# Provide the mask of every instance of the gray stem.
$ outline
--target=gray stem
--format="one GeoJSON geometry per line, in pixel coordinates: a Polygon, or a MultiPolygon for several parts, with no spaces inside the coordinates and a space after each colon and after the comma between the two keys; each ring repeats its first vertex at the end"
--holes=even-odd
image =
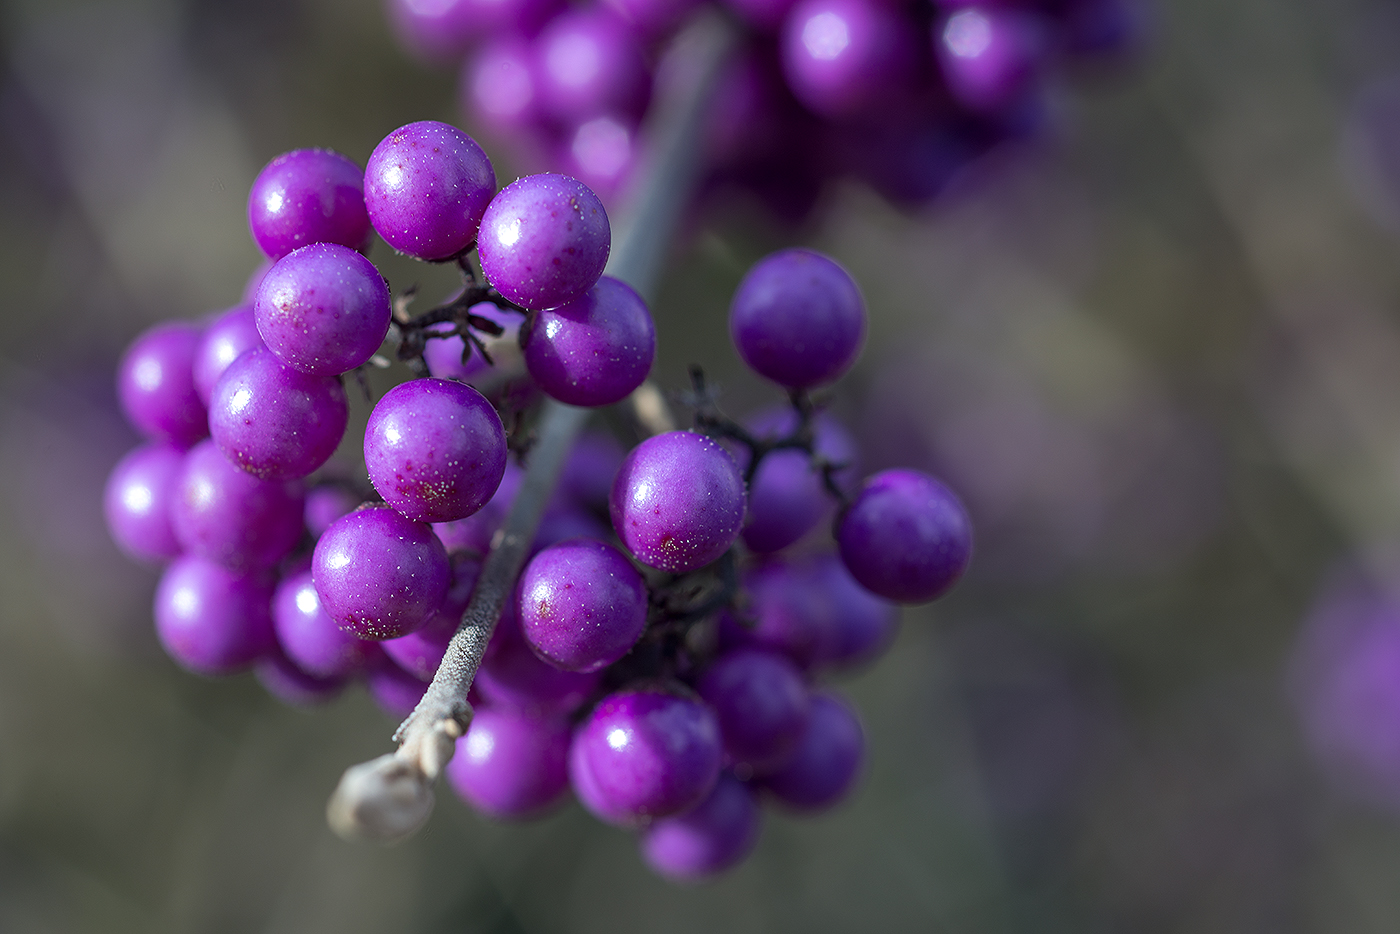
{"type": "MultiPolygon", "coordinates": [[[[466,697],[505,601],[509,598],[569,450],[590,411],[549,400],[544,406],[522,485],[501,530],[496,534],[469,604],[434,679],[416,708],[397,730],[398,751],[347,769],[327,807],[329,825],[343,837],[393,843],[410,836],[428,820],[433,804],[432,784],[453,754],[456,739],[466,732],[473,714],[466,697]]],[[[697,19],[677,40],[671,53],[672,95],[657,102],[658,123],[650,134],[649,160],[643,164],[606,272],[629,283],[645,298],[652,299],[674,231],[698,179],[707,106],[722,63],[734,39],[731,27],[718,15],[697,19]]],[[[658,395],[654,387],[638,391],[647,399],[658,395]]]]}

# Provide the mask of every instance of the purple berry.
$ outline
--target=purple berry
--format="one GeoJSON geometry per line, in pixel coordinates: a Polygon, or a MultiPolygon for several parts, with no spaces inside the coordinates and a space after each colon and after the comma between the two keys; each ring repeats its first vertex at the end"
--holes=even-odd
{"type": "Polygon", "coordinates": [[[457,741],[457,752],[445,769],[446,779],[460,796],[479,811],[498,819],[516,819],[534,816],[559,800],[568,787],[566,760],[570,737],[568,721],[486,708],[476,711],[467,733],[457,741]]]}
{"type": "Polygon", "coordinates": [[[275,592],[272,606],[273,620],[279,644],[289,660],[309,675],[323,679],[340,680],[360,674],[378,660],[380,648],[374,643],[361,639],[342,629],[322,610],[309,568],[283,578],[275,592]]]}
{"type": "Polygon", "coordinates": [[[629,827],[636,823],[631,814],[618,807],[611,796],[601,790],[593,777],[586,753],[586,748],[579,738],[584,728],[580,727],[574,731],[567,754],[567,769],[569,782],[580,804],[590,813],[601,821],[621,827],[629,827]]]}
{"type": "Polygon", "coordinates": [[[431,61],[450,61],[461,55],[482,31],[470,0],[387,0],[386,4],[390,22],[403,44],[413,53],[431,61]]]}
{"type": "Polygon", "coordinates": [[[606,810],[608,815],[620,815],[635,823],[676,814],[698,804],[710,793],[719,776],[722,754],[718,727],[712,711],[677,685],[658,685],[633,688],[605,696],[582,724],[574,742],[580,746],[579,755],[606,810]]]}
{"type": "Polygon", "coordinates": [[[756,649],[743,649],[723,656],[706,670],[699,683],[699,692],[716,714],[728,763],[745,767],[755,774],[770,772],[783,765],[793,753],[806,730],[810,707],[808,692],[800,672],[793,663],[781,655],[756,649]]]}
{"type": "Polygon", "coordinates": [[[812,695],[810,720],[796,750],[780,770],[762,779],[762,784],[780,803],[793,810],[807,812],[823,810],[839,802],[852,788],[859,774],[864,754],[864,735],[859,721],[849,705],[831,693],[823,692],[812,695]]]}
{"type": "Polygon", "coordinates": [[[558,489],[577,506],[598,513],[606,513],[613,483],[626,454],[616,439],[610,435],[590,430],[582,434],[575,443],[565,463],[560,477],[558,489]]]}
{"type": "Polygon", "coordinates": [[[788,388],[806,388],[826,384],[842,376],[852,365],[863,342],[866,325],[865,305],[857,286],[846,271],[824,255],[805,249],[788,249],[764,258],[747,273],[733,297],[730,313],[730,335],[743,360],[759,374],[788,388]]]}
{"type": "Polygon", "coordinates": [[[201,401],[207,408],[215,384],[226,368],[245,352],[264,345],[258,331],[251,303],[230,309],[212,322],[205,330],[197,348],[193,364],[193,377],[196,390],[201,401]]]}
{"type": "Polygon", "coordinates": [[[378,643],[387,655],[401,668],[423,681],[431,681],[444,657],[449,643],[456,632],[472,595],[481,566],[479,561],[462,554],[451,555],[452,580],[445,598],[437,613],[420,629],[406,635],[378,643]]]}
{"type": "Polygon", "coordinates": [[[858,583],[878,596],[899,603],[922,603],[935,599],[953,586],[966,569],[972,550],[972,528],[967,513],[955,495],[939,481],[917,471],[898,469],[873,474],[839,520],[836,535],[842,560],[858,583]]]}
{"type": "Polygon", "coordinates": [[[564,670],[586,672],[597,671],[625,656],[646,629],[648,610],[648,591],[641,576],[619,550],[602,541],[575,539],[547,547],[532,558],[521,575],[516,595],[518,618],[526,639],[542,659],[564,670]]]}
{"type": "Polygon", "coordinates": [[[344,487],[334,483],[326,483],[307,492],[305,501],[304,518],[306,529],[313,538],[318,538],[332,522],[355,509],[364,499],[344,487]]]}
{"type": "Polygon", "coordinates": [[[468,517],[450,522],[432,524],[434,531],[449,552],[465,551],[484,556],[489,550],[491,542],[496,532],[502,525],[520,487],[524,473],[512,460],[507,459],[502,479],[495,493],[482,509],[468,517]]]}
{"type": "Polygon", "coordinates": [[[481,393],[467,385],[449,380],[426,378],[399,384],[384,395],[372,413],[365,431],[364,456],[370,480],[389,505],[409,518],[424,522],[446,522],[462,519],[480,510],[491,498],[501,483],[507,458],[504,430],[497,412],[481,393]]]}
{"type": "Polygon", "coordinates": [[[644,831],[641,840],[642,854],[649,866],[663,876],[678,881],[698,881],[719,873],[740,863],[751,853],[757,842],[762,825],[762,812],[752,793],[744,783],[730,775],[723,773],[708,797],[694,808],[682,814],[657,821],[644,831]]]}
{"type": "Polygon", "coordinates": [[[614,199],[624,191],[636,165],[638,153],[637,126],[634,118],[612,114],[605,114],[578,124],[566,137],[565,150],[561,157],[570,174],[580,179],[603,198],[614,199]]]}
{"type": "Polygon", "coordinates": [[[124,354],[118,370],[118,393],[123,411],[133,426],[151,440],[170,442],[185,450],[208,435],[206,410],[194,385],[193,366],[201,335],[199,326],[184,322],[167,322],[150,328],[135,339],[124,354]]]}
{"type": "Polygon", "coordinates": [[[210,428],[215,442],[226,457],[249,473],[267,480],[297,479],[311,474],[331,457],[344,435],[348,419],[348,400],[341,381],[335,376],[311,375],[284,365],[268,348],[259,348],[243,354],[227,368],[215,386],[210,405],[210,428]]]}
{"type": "Polygon", "coordinates": [[[644,564],[677,574],[695,570],[715,560],[727,550],[737,536],[746,509],[742,477],[732,458],[714,441],[689,431],[673,431],[645,440],[627,456],[616,477],[610,499],[610,513],[614,529],[627,548],[644,564]]]}
{"type": "Polygon", "coordinates": [[[521,177],[496,194],[483,215],[478,246],[482,271],[493,286],[510,301],[532,310],[553,308],[584,296],[601,277],[610,252],[611,234],[607,213],[596,195],[584,184],[568,176],[548,173],[521,177]]]}
{"type": "Polygon", "coordinates": [[[1024,94],[1033,79],[1043,53],[1042,29],[1039,20],[1021,11],[981,6],[970,6],[957,10],[935,25],[934,40],[939,63],[949,90],[959,103],[973,110],[992,111],[1002,109],[1024,94]]]}
{"type": "Polygon", "coordinates": [[[748,612],[754,624],[753,629],[743,629],[740,642],[783,653],[803,669],[809,668],[819,659],[831,653],[836,637],[834,621],[825,603],[826,597],[814,582],[807,566],[796,561],[771,561],[750,571],[744,578],[744,586],[749,597],[748,612]]]}
{"type": "Polygon", "coordinates": [[[368,673],[366,677],[366,687],[378,706],[388,715],[397,720],[403,720],[411,713],[426,692],[428,684],[393,664],[386,663],[368,673]]]}
{"type": "MultiPolygon", "coordinates": [[[[493,368],[474,347],[464,356],[467,346],[463,338],[456,334],[452,336],[429,339],[425,345],[423,359],[431,376],[447,379],[455,379],[470,382],[473,378],[493,372],[493,368]]],[[[502,309],[489,301],[471,307],[471,313],[494,321],[504,329],[499,337],[480,335],[490,351],[496,368],[509,369],[510,357],[518,354],[518,335],[524,318],[513,310],[502,309]]],[[[429,332],[449,332],[455,327],[450,321],[428,327],[429,332]]]]}
{"type": "Polygon", "coordinates": [[[254,664],[254,676],[270,694],[288,705],[296,707],[309,707],[328,702],[336,697],[344,688],[345,680],[319,678],[303,670],[279,652],[274,652],[254,664]]]}
{"type": "Polygon", "coordinates": [[[824,555],[814,560],[807,570],[807,575],[818,598],[819,605],[828,622],[824,627],[826,637],[819,644],[814,659],[815,664],[825,669],[848,670],[863,666],[884,653],[893,641],[898,629],[899,618],[897,608],[859,585],[836,555],[824,555]]]}
{"type": "Polygon", "coordinates": [[[407,519],[385,505],[367,505],[334,522],[319,539],[312,558],[312,575],[324,610],[338,625],[364,638],[380,640],[401,636],[420,628],[437,612],[447,592],[450,572],[446,551],[427,525],[407,519]]]}
{"type": "Polygon", "coordinates": [[[589,407],[609,405],[623,400],[648,377],[655,354],[655,333],[652,319],[642,298],[622,281],[605,275],[583,296],[557,308],[535,313],[521,335],[521,347],[528,372],[544,393],[567,404],[589,407]]]}
{"type": "Polygon", "coordinates": [[[386,281],[373,264],[354,250],[336,243],[314,243],[282,256],[266,275],[259,288],[254,308],[258,331],[270,350],[285,364],[307,374],[335,376],[366,363],[385,339],[391,319],[390,296],[386,281]]]}
{"type": "Polygon", "coordinates": [[[301,484],[261,480],[231,464],[210,440],[197,445],[186,455],[170,508],[172,529],[185,552],[232,567],[269,568],[290,553],[301,537],[304,502],[301,484]]]}
{"type": "Polygon", "coordinates": [[[501,136],[528,131],[538,118],[540,108],[532,44],[515,36],[497,36],[487,43],[466,63],[461,76],[460,96],[480,122],[501,136]]]}
{"type": "Polygon", "coordinates": [[[108,529],[114,541],[130,556],[140,560],[161,561],[177,557],[182,552],[171,522],[171,504],[177,494],[178,482],[185,456],[176,448],[166,444],[147,444],[132,450],[114,467],[108,479],[104,495],[104,510],[108,529]]]}
{"type": "Polygon", "coordinates": [[[157,634],[168,654],[184,668],[202,675],[225,675],[248,667],[257,659],[276,650],[271,617],[272,580],[266,573],[243,574],[198,557],[183,557],[168,566],[156,591],[154,611],[157,634]]]}
{"type": "Polygon", "coordinates": [[[601,674],[564,671],[540,660],[526,642],[509,601],[497,624],[477,675],[475,683],[483,698],[494,707],[536,713],[541,715],[566,714],[576,709],[594,693],[601,679],[601,674]]]}
{"type": "Polygon", "coordinates": [[[375,230],[396,250],[424,260],[447,260],[470,247],[476,238],[482,214],[496,190],[495,173],[488,158],[474,140],[455,127],[436,121],[422,121],[401,127],[381,141],[370,156],[365,173],[365,203],[375,230]]]}
{"type": "Polygon", "coordinates": [[[275,157],[260,172],[250,190],[247,212],[251,236],[266,255],[276,260],[303,246],[315,243],[339,244],[352,249],[363,248],[369,241],[370,225],[364,202],[363,172],[353,160],[336,152],[322,149],[298,149],[275,157]]]}
{"type": "Polygon", "coordinates": [[[562,123],[574,125],[606,114],[641,115],[649,97],[649,77],[636,37],[621,19],[606,10],[577,8],[554,18],[537,40],[539,85],[542,104],[546,112],[562,123]]]}
{"type": "Polygon", "coordinates": [[[790,13],[783,24],[781,49],[784,72],[793,94],[812,111],[827,117],[848,117],[885,103],[904,88],[914,60],[912,25],[899,10],[877,0],[802,0],[790,13]]]}

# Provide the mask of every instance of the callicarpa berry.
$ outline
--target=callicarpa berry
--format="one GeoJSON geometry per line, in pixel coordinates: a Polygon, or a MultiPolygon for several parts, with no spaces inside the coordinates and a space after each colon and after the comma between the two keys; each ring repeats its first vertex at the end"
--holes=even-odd
{"type": "Polygon", "coordinates": [[[522,573],[517,589],[517,613],[525,638],[540,657],[559,668],[572,671],[595,672],[623,657],[641,636],[647,624],[648,596],[644,581],[628,560],[613,545],[590,539],[574,539],[547,547],[533,557],[522,573]]]}
{"type": "Polygon", "coordinates": [[[565,671],[540,660],[525,640],[511,602],[508,600],[497,623],[474,683],[484,699],[493,707],[542,714],[567,714],[577,709],[596,690],[602,673],[565,671]]]}
{"type": "Polygon", "coordinates": [[[448,590],[450,571],[446,551],[427,525],[407,519],[385,505],[366,505],[334,522],[318,540],[312,559],[313,580],[325,612],[341,626],[362,637],[379,640],[399,637],[422,627],[437,611],[448,590]]]}
{"type": "Polygon", "coordinates": [[[482,813],[498,819],[516,819],[534,816],[559,800],[568,788],[566,761],[570,738],[570,729],[567,719],[488,709],[477,710],[466,734],[457,741],[457,752],[444,771],[448,782],[462,798],[482,813]]]}
{"type": "Polygon", "coordinates": [[[104,510],[108,528],[113,540],[129,555],[140,560],[161,561],[176,557],[182,552],[171,522],[171,504],[175,497],[184,458],[183,452],[169,444],[148,444],[131,451],[114,468],[108,479],[104,494],[104,510]]]}
{"type": "Polygon", "coordinates": [[[535,313],[521,333],[521,346],[527,370],[544,393],[567,404],[589,407],[608,405],[621,401],[643,383],[650,371],[655,353],[655,330],[650,314],[641,296],[620,280],[604,275],[585,295],[562,306],[535,313]]]}
{"type": "Polygon", "coordinates": [[[601,201],[586,185],[568,176],[549,173],[525,176],[502,189],[490,202],[483,217],[478,245],[482,273],[505,298],[528,309],[549,309],[578,299],[590,290],[602,274],[610,251],[611,235],[608,217],[601,201]]]}
{"type": "Polygon", "coordinates": [[[308,567],[283,579],[275,591],[272,608],[274,624],[280,646],[289,660],[307,674],[324,679],[342,679],[360,674],[379,661],[380,650],[376,643],[362,639],[343,629],[323,611],[308,567]]]}
{"type": "Polygon", "coordinates": [[[673,431],[647,439],[631,451],[616,475],[609,506],[613,526],[622,542],[638,559],[649,566],[676,573],[691,571],[713,562],[729,548],[739,532],[745,509],[743,480],[733,459],[714,441],[689,431],[673,431]]]}
{"type": "Polygon", "coordinates": [[[313,243],[281,257],[267,273],[259,287],[254,309],[259,334],[272,352],[285,364],[307,374],[338,376],[365,363],[378,349],[387,333],[391,319],[390,294],[383,277],[371,262],[350,248],[334,243],[313,243]]]}
{"type": "Polygon", "coordinates": [[[410,673],[387,661],[366,675],[366,688],[378,706],[388,715],[396,720],[403,720],[412,712],[427,690],[428,684],[410,673]]]}
{"type": "Polygon", "coordinates": [[[374,229],[396,250],[427,261],[448,260],[470,247],[476,238],[483,212],[496,190],[495,173],[488,158],[473,139],[452,125],[436,121],[420,121],[397,129],[382,140],[370,156],[365,171],[365,202],[374,229]]]}
{"type": "Polygon", "coordinates": [[[506,438],[499,415],[482,394],[468,385],[449,380],[426,378],[402,383],[386,393],[373,410],[365,431],[364,458],[371,482],[388,504],[408,518],[423,522],[448,522],[465,518],[480,510],[492,497],[501,483],[507,460],[506,438]]]}
{"type": "Polygon", "coordinates": [[[124,413],[133,426],[151,440],[170,442],[185,450],[208,435],[207,415],[194,384],[193,365],[201,334],[199,326],[185,322],[169,322],[154,326],[136,337],[124,355],[118,369],[118,394],[124,413]]]}
{"type": "Polygon", "coordinates": [[[643,856],[649,866],[663,876],[680,881],[696,881],[710,877],[742,862],[756,846],[762,825],[762,811],[747,785],[729,774],[722,774],[709,796],[697,806],[679,815],[655,821],[643,832],[640,843],[643,856]]]}
{"type": "Polygon", "coordinates": [[[328,702],[342,691],[346,683],[345,679],[331,678],[320,678],[305,671],[281,653],[276,650],[254,663],[253,672],[255,677],[268,693],[284,703],[297,707],[309,707],[328,702]]]}
{"type": "Polygon", "coordinates": [[[154,608],[157,634],[168,654],[183,667],[203,675],[222,675],[241,670],[276,649],[271,615],[272,577],[264,572],[242,573],[198,557],[184,557],[168,566],[157,589],[154,608]]]}
{"type": "Polygon", "coordinates": [[[302,533],[304,494],[298,482],[265,481],[233,465],[210,440],[198,444],[186,455],[170,507],[171,525],[183,551],[235,568],[269,568],[291,553],[302,533]]]}
{"type": "Polygon", "coordinates": [[[459,626],[473,591],[481,566],[479,561],[464,554],[450,555],[452,576],[447,594],[437,612],[422,628],[406,635],[378,643],[385,653],[399,667],[426,682],[431,680],[441,663],[449,642],[459,626]]]}
{"type": "Polygon", "coordinates": [[[858,583],[876,595],[898,603],[921,603],[933,600],[950,589],[966,569],[972,550],[972,530],[969,516],[955,495],[944,484],[918,471],[895,469],[872,475],[838,521],[836,535],[842,560],[858,583]]]}
{"type": "Polygon", "coordinates": [[[829,808],[845,797],[857,781],[864,756],[864,734],[858,719],[847,703],[828,692],[813,694],[810,719],[795,751],[780,769],[762,779],[761,784],[778,802],[795,811],[812,812],[829,808]]]}
{"type": "Polygon", "coordinates": [[[636,38],[621,19],[606,9],[574,8],[552,20],[538,39],[538,80],[543,108],[554,120],[566,126],[579,124],[594,118],[611,114],[625,115],[634,119],[641,115],[649,98],[650,83],[642,53],[636,38]]]}
{"type": "Polygon", "coordinates": [[[727,759],[732,764],[746,767],[757,775],[779,768],[793,754],[807,727],[810,705],[807,689],[800,672],[792,662],[779,654],[753,649],[741,649],[723,656],[706,670],[699,683],[699,693],[716,713],[727,759]]]}
{"type": "Polygon", "coordinates": [[[299,149],[277,156],[266,165],[254,181],[249,194],[247,213],[250,231],[259,248],[274,261],[298,248],[315,243],[339,244],[352,249],[360,249],[368,243],[371,228],[364,201],[363,173],[354,161],[334,151],[322,149],[299,149]]]}
{"type": "Polygon", "coordinates": [[[914,68],[914,33],[909,22],[898,9],[875,0],[802,0],[788,15],[782,28],[781,49],[784,74],[794,95],[812,111],[827,117],[845,117],[886,104],[908,89],[914,68]]]}
{"type": "Polygon", "coordinates": [[[210,429],[216,444],[229,460],[255,476],[269,480],[299,479],[315,471],[331,457],[344,435],[348,419],[348,398],[338,377],[305,373],[283,364],[267,347],[248,351],[232,363],[220,377],[211,396],[210,429]]]}
{"type": "Polygon", "coordinates": [[[792,248],[765,257],[747,273],[733,296],[730,313],[730,334],[743,361],[761,375],[787,388],[808,388],[832,382],[848,370],[859,352],[866,329],[866,309],[858,288],[844,268],[817,252],[792,248]]]}
{"type": "Polygon", "coordinates": [[[199,398],[207,408],[215,384],[224,371],[242,354],[263,345],[263,341],[258,332],[252,305],[248,304],[235,307],[222,314],[206,328],[197,347],[193,364],[193,378],[199,398]]]}

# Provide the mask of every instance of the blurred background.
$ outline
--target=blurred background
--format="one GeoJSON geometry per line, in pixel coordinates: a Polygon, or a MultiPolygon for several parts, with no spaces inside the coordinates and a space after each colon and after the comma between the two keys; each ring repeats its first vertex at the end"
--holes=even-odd
{"type": "MultiPolygon", "coordinates": [[[[571,804],[538,823],[511,827],[481,820],[444,788],[427,832],[393,850],[346,845],[325,829],[323,803],[344,767],[386,751],[393,725],[359,689],[312,713],[282,707],[247,676],[212,682],[179,671],[156,645],[149,610],[157,572],[122,558],[105,533],[99,503],[107,471],[136,441],[114,401],[115,361],[134,335],[164,317],[197,318],[235,304],[259,258],[244,219],[248,185],[268,158],[293,147],[330,146],[362,162],[390,129],[426,117],[458,122],[455,72],[416,61],[398,46],[377,0],[5,0],[0,25],[0,269],[7,334],[0,357],[0,931],[510,931],[1391,932],[1400,919],[1400,621],[1390,590],[1400,590],[1400,8],[1381,0],[1174,0],[1154,8],[1146,45],[1131,64],[1064,76],[1049,88],[1050,131],[1035,143],[996,153],[931,206],[899,212],[857,182],[829,185],[805,222],[782,224],[742,199],[715,199],[691,217],[656,302],[659,383],[681,387],[687,363],[703,363],[737,415],[773,399],[730,350],[724,325],[729,294],[749,264],[775,247],[800,242],[832,253],[856,275],[872,308],[871,340],[833,408],[862,435],[868,469],[903,463],[939,473],[967,500],[980,536],[971,574],[948,600],[908,612],[892,652],[843,686],[863,713],[870,753],[863,785],[842,808],[810,821],[771,815],[755,857],[719,882],[686,889],[651,876],[627,834],[600,825],[571,804]]],[[[381,242],[374,253],[397,291],[416,281],[445,293],[443,273],[393,258],[381,242]]]]}

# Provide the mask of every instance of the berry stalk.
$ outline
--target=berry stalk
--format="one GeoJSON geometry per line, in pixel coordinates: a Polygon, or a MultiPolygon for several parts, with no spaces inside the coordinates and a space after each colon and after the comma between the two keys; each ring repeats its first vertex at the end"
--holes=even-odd
{"type": "MultiPolygon", "coordinates": [[[[590,413],[552,400],[546,403],[522,486],[484,564],[476,589],[434,678],[419,704],[393,735],[399,750],[347,769],[327,807],[329,825],[342,837],[394,844],[412,834],[429,818],[433,804],[432,784],[454,753],[456,739],[465,733],[473,715],[466,697],[506,600],[511,593],[568,451],[590,413]]],[[[732,28],[719,16],[701,19],[678,39],[673,53],[682,76],[672,100],[662,102],[649,161],[639,174],[625,225],[610,258],[606,273],[627,282],[644,297],[654,293],[673,233],[700,174],[701,129],[719,69],[733,41],[732,28]]],[[[648,384],[639,389],[634,405],[644,425],[665,420],[654,411],[657,392],[648,384]]]]}

